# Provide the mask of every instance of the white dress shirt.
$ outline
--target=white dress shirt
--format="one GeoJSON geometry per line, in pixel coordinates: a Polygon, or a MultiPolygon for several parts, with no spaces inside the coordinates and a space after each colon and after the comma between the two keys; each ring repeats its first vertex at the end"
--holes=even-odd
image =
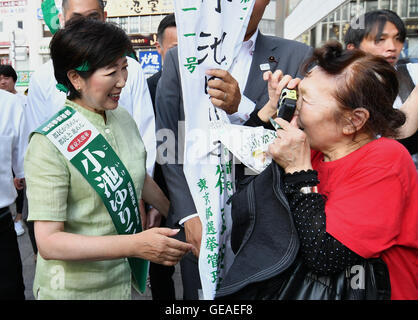
{"type": "MultiPolygon", "coordinates": [[[[129,112],[136,122],[147,152],[147,157],[146,164],[148,175],[153,176],[156,154],[155,117],[146,79],[139,63],[128,56],[128,78],[120,96],[119,105],[123,107],[129,112]]],[[[57,112],[63,107],[66,99],[65,93],[59,91],[56,87],[57,83],[55,79],[52,60],[50,60],[39,68],[36,72],[32,74],[29,86],[28,99],[28,103],[26,113],[29,124],[29,133],[33,131],[57,112]]]]}
{"type": "Polygon", "coordinates": [[[251,113],[254,111],[255,105],[252,101],[243,95],[243,92],[245,89],[253,57],[253,53],[255,49],[255,45],[256,41],[259,31],[257,30],[250,39],[244,42],[243,43],[238,55],[234,60],[231,66],[230,72],[232,76],[237,80],[242,95],[241,100],[238,111],[232,115],[228,115],[229,119],[232,124],[236,124],[241,125],[246,122],[249,118],[251,113]]]}
{"type": "Polygon", "coordinates": [[[13,171],[17,178],[24,178],[23,160],[27,144],[22,132],[26,132],[25,123],[25,119],[22,104],[18,97],[4,90],[0,90],[0,186],[1,190],[0,197],[0,209],[10,205],[15,201],[17,194],[13,180],[13,171]]]}
{"type": "Polygon", "coordinates": [[[24,111],[27,105],[27,96],[25,94],[21,93],[16,93],[15,96],[18,97],[21,103],[23,108],[24,108],[24,111]]]}

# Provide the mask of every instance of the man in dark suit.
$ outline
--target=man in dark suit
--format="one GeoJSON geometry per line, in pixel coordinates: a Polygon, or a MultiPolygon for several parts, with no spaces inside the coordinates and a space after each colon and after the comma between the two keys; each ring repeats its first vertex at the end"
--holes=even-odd
{"type": "MultiPolygon", "coordinates": [[[[170,266],[165,266],[160,264],[156,264],[151,262],[149,271],[152,296],[154,300],[175,300],[175,287],[172,277],[176,268],[170,266]]],[[[156,46],[158,51],[161,56],[163,63],[167,50],[177,45],[177,31],[174,14],[170,14],[161,20],[157,33],[157,42],[156,46]]],[[[147,213],[148,217],[147,222],[151,222],[146,227],[153,227],[164,226],[166,222],[163,216],[160,215],[157,210],[150,207],[147,213]]],[[[155,96],[158,82],[161,76],[162,70],[147,79],[149,89],[155,114],[155,96]]],[[[154,179],[166,196],[169,196],[167,188],[160,165],[156,162],[154,172],[154,179]]]]}
{"type": "MultiPolygon", "coordinates": [[[[162,19],[158,27],[157,34],[157,40],[156,47],[158,52],[161,56],[163,63],[164,61],[166,52],[173,47],[177,46],[177,30],[176,25],[175,18],[174,14],[170,14],[162,19]]],[[[157,85],[162,73],[162,68],[160,71],[154,74],[154,75],[147,79],[149,89],[153,103],[155,112],[155,97],[156,93],[157,85]]]]}
{"type": "MultiPolygon", "coordinates": [[[[258,31],[258,25],[270,0],[256,0],[240,53],[231,67],[231,73],[224,70],[212,70],[207,73],[219,79],[208,82],[210,96],[213,105],[226,111],[232,123],[237,124],[245,124],[253,111],[262,108],[268,100],[267,84],[263,79],[263,72],[267,70],[282,70],[283,74],[288,74],[293,77],[300,76],[299,71],[301,65],[311,54],[312,49],[303,44],[275,37],[265,36],[258,31]]],[[[168,157],[163,148],[159,148],[160,153],[157,157],[161,163],[163,157],[175,159],[176,164],[162,163],[163,172],[168,188],[171,204],[167,223],[172,227],[184,226],[179,233],[179,238],[193,244],[200,249],[202,226],[183,172],[182,160],[184,149],[184,121],[184,116],[177,47],[167,51],[164,68],[159,82],[156,97],[156,116],[157,130],[168,129],[174,133],[176,145],[172,148],[167,147],[168,157]]],[[[189,254],[182,259],[181,267],[184,295],[185,300],[194,300],[199,298],[198,291],[201,287],[197,262],[197,258],[189,254]]]]}

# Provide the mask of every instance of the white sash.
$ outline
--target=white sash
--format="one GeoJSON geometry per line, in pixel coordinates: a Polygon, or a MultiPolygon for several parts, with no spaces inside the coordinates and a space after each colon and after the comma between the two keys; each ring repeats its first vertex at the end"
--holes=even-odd
{"type": "Polygon", "coordinates": [[[184,172],[202,224],[202,238],[199,261],[199,269],[204,299],[213,299],[217,288],[233,260],[234,255],[230,247],[231,207],[226,202],[234,192],[232,156],[226,148],[218,142],[217,132],[229,123],[226,113],[220,109],[213,107],[205,90],[205,85],[209,79],[205,73],[207,69],[220,69],[229,70],[241,47],[255,0],[174,0],[179,43],[178,47],[180,72],[182,85],[185,120],[185,137],[184,172]]]}

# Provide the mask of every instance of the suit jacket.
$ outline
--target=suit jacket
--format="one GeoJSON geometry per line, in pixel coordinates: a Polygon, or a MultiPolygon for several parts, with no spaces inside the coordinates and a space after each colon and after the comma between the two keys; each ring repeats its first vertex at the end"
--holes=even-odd
{"type": "Polygon", "coordinates": [[[155,112],[155,100],[157,85],[162,73],[162,70],[159,71],[147,79],[147,82],[151,98],[154,110],[154,114],[155,112]]]}
{"type": "MultiPolygon", "coordinates": [[[[155,102],[155,98],[157,87],[157,85],[162,73],[162,69],[147,79],[147,82],[152,102],[154,111],[154,115],[156,112],[155,102]]],[[[155,163],[154,172],[154,177],[153,175],[154,180],[158,185],[166,196],[169,198],[169,196],[166,183],[163,175],[161,167],[158,162],[155,163]]],[[[165,221],[165,219],[162,220],[165,221]]]]}
{"type": "MultiPolygon", "coordinates": [[[[267,85],[262,76],[263,72],[259,65],[269,63],[272,71],[280,69],[284,74],[288,74],[294,77],[301,76],[300,68],[303,63],[312,53],[312,48],[298,42],[270,36],[266,36],[259,33],[256,43],[246,87],[243,94],[255,103],[255,109],[259,109],[265,105],[269,99],[267,85]]],[[[179,121],[184,121],[184,115],[177,46],[168,51],[165,58],[164,68],[157,88],[156,101],[156,124],[157,130],[164,129],[171,129],[175,136],[175,148],[166,151],[176,159],[177,163],[182,163],[184,148],[184,124],[179,126],[179,121]]],[[[183,172],[183,166],[179,164],[166,164],[162,166],[164,176],[167,183],[171,205],[167,223],[171,226],[176,227],[181,219],[197,212],[183,172]]],[[[160,155],[161,150],[157,150],[157,160],[160,155]]]]}
{"type": "MultiPolygon", "coordinates": [[[[402,64],[397,66],[397,76],[399,83],[399,95],[403,104],[407,100],[409,96],[415,87],[415,84],[411,76],[408,71],[406,64],[402,64]]],[[[418,153],[418,130],[413,135],[407,138],[401,139],[397,140],[407,148],[411,155],[418,153]]]]}

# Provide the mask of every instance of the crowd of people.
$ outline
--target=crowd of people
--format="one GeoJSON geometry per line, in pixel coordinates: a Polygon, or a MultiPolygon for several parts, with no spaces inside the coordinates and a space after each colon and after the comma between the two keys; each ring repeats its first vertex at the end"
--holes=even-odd
{"type": "MultiPolygon", "coordinates": [[[[106,21],[103,0],[62,0],[61,28],[54,35],[50,45],[51,59],[32,75],[27,97],[16,92],[16,73],[11,66],[0,66],[0,149],[0,179],[3,191],[0,200],[0,256],[0,299],[24,299],[24,286],[17,237],[24,232],[21,221],[25,221],[37,260],[33,290],[35,299],[131,299],[131,286],[140,287],[149,272],[152,297],[156,300],[174,300],[176,296],[173,279],[174,265],[180,262],[184,300],[198,300],[201,287],[198,261],[203,229],[180,161],[185,140],[179,125],[185,121],[178,56],[175,14],[166,16],[159,25],[157,48],[163,60],[162,70],[150,78],[145,78],[126,32],[106,21]],[[176,163],[158,164],[158,142],[156,132],[167,129],[174,133],[176,163]],[[14,220],[9,207],[16,202],[18,216],[14,220]],[[60,271],[65,280],[56,282],[60,271]]],[[[356,264],[379,258],[387,268],[390,299],[418,299],[418,88],[418,64],[398,62],[407,35],[404,23],[393,11],[375,10],[361,17],[365,27],[347,29],[344,45],[333,40],[317,50],[298,42],[261,34],[259,24],[269,0],[256,0],[240,51],[229,71],[217,69],[207,71],[215,79],[208,82],[208,93],[214,106],[226,112],[232,124],[275,130],[277,137],[267,151],[281,172],[279,187],[284,196],[283,208],[288,208],[298,243],[297,259],[285,270],[278,269],[262,279],[248,277],[240,288],[221,298],[281,298],[283,288],[290,286],[289,273],[299,261],[307,271],[323,276],[335,275],[356,264]],[[284,88],[298,90],[297,110],[290,122],[276,117],[280,94],[284,88]],[[260,70],[267,57],[270,71],[260,70]],[[272,117],[280,127],[277,131],[271,122],[272,117]]],[[[250,242],[260,240],[249,236],[258,215],[236,209],[232,233],[241,240],[234,244],[237,253],[250,242]]],[[[237,166],[236,184],[247,179],[237,166]]],[[[266,190],[255,190],[255,199],[265,194],[266,190]]]]}

